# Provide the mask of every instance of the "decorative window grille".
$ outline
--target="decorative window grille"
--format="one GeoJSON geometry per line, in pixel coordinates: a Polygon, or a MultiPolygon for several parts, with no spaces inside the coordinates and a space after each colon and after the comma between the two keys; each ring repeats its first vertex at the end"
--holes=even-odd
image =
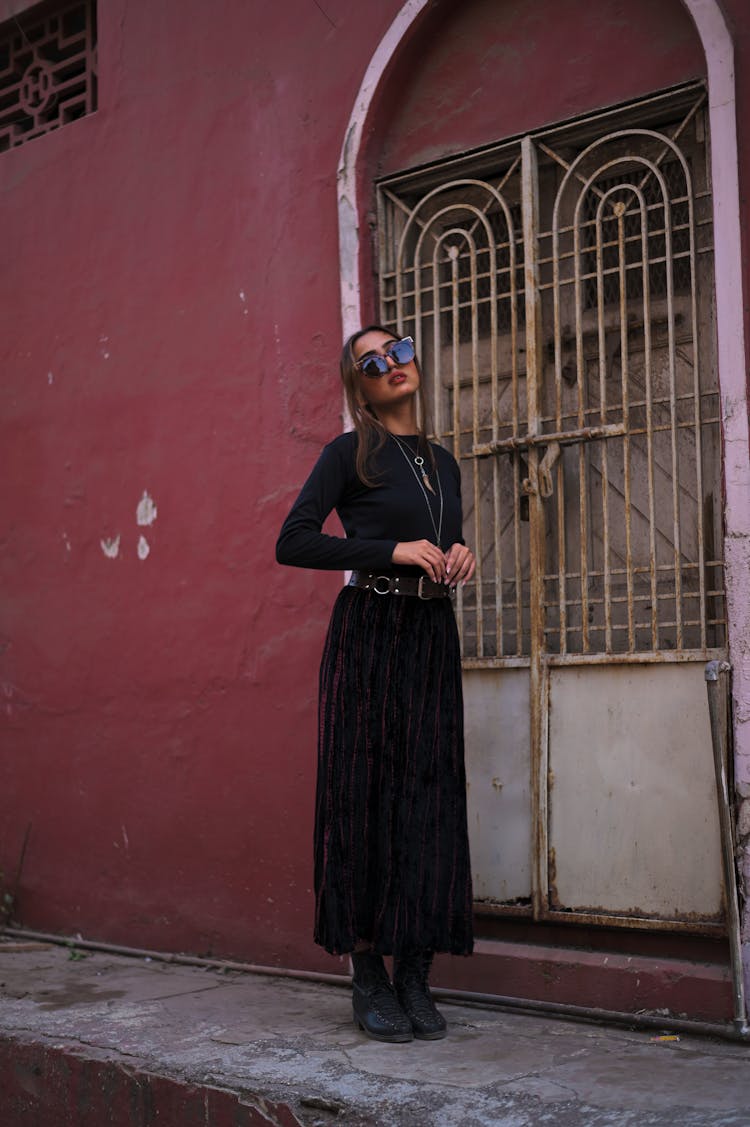
{"type": "Polygon", "coordinates": [[[453,451],[462,466],[466,538],[477,550],[477,574],[457,601],[466,665],[525,662],[536,644],[558,659],[697,659],[726,645],[721,509],[721,436],[713,318],[712,210],[702,87],[692,87],[617,109],[381,182],[379,186],[380,314],[384,324],[414,336],[425,371],[436,437],[453,451]]]}
{"type": "Polygon", "coordinates": [[[58,0],[54,3],[37,5],[0,25],[0,152],[16,147],[94,111],[97,103],[96,48],[96,0],[58,0]]]}
{"type": "MultiPolygon", "coordinates": [[[[615,204],[621,204],[624,230],[625,286],[627,300],[643,299],[641,209],[630,185],[643,181],[641,190],[645,204],[646,239],[648,248],[649,291],[652,298],[667,296],[667,287],[665,209],[659,182],[655,177],[634,168],[628,172],[601,178],[597,182],[598,191],[607,194],[612,206],[601,218],[600,242],[602,258],[602,300],[605,305],[616,305],[619,301],[619,233],[615,204]]],[[[689,294],[691,289],[689,200],[685,192],[685,178],[679,161],[673,160],[662,163],[661,172],[666,187],[670,218],[672,283],[674,295],[689,294]]],[[[596,260],[597,233],[596,218],[599,196],[590,191],[584,200],[582,230],[584,244],[592,249],[582,258],[585,281],[585,309],[595,308],[599,297],[596,260]]]]}

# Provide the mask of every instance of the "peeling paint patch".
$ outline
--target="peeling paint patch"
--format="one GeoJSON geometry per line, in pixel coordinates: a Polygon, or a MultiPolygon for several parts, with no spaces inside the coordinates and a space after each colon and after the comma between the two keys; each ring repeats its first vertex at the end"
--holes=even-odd
{"type": "Polygon", "coordinates": [[[137,507],[136,516],[138,526],[150,526],[157,519],[157,508],[147,491],[144,490],[143,495],[137,507]]]}
{"type": "Polygon", "coordinates": [[[8,683],[3,683],[1,687],[2,689],[2,694],[5,699],[4,710],[8,717],[12,717],[13,713],[13,706],[12,702],[15,691],[13,686],[8,683]]]}
{"type": "Polygon", "coordinates": [[[750,800],[746,798],[740,804],[736,831],[739,838],[744,839],[750,837],[750,800]]]}
{"type": "Polygon", "coordinates": [[[100,541],[101,547],[104,554],[107,558],[114,559],[118,557],[120,546],[120,534],[113,538],[105,538],[100,541]]]}
{"type": "Polygon", "coordinates": [[[137,548],[137,553],[140,560],[145,560],[150,553],[150,548],[145,536],[140,536],[137,548]]]}

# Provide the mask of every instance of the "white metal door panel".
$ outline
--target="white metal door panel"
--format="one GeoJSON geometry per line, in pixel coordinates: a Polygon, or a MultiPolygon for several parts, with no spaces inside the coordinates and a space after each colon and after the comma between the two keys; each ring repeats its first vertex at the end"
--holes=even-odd
{"type": "Polygon", "coordinates": [[[717,808],[704,673],[702,664],[681,663],[672,665],[567,667],[550,670],[549,758],[550,906],[555,910],[572,910],[637,917],[721,919],[722,885],[717,808]]]}
{"type": "Polygon", "coordinates": [[[527,669],[509,669],[500,677],[495,670],[472,669],[464,673],[465,727],[469,828],[475,901],[504,903],[530,900],[531,880],[532,832],[529,775],[529,677],[527,669]]]}

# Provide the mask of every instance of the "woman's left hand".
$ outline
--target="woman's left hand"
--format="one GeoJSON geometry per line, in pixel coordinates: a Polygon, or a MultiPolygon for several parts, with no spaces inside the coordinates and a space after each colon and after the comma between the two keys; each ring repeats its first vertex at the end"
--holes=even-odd
{"type": "Polygon", "coordinates": [[[474,555],[468,547],[456,542],[445,555],[447,576],[444,582],[455,588],[459,582],[464,584],[471,578],[475,571],[476,563],[474,555]]]}

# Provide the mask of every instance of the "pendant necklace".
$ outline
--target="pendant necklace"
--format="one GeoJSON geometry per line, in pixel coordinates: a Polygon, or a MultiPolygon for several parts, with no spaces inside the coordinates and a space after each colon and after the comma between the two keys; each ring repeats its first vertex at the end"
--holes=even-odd
{"type": "MultiPolygon", "coordinates": [[[[426,489],[428,489],[435,496],[435,491],[430,481],[429,476],[424,467],[424,458],[418,454],[413,456],[407,446],[406,451],[408,452],[416,466],[421,477],[422,483],[426,489]]],[[[402,445],[399,441],[400,447],[402,445]]]]}
{"type": "Polygon", "coordinates": [[[441,538],[443,519],[443,492],[436,464],[435,471],[440,503],[438,524],[436,524],[427,492],[428,488],[434,497],[435,493],[424,466],[424,458],[418,454],[414,454],[409,446],[403,442],[393,433],[389,432],[408,464],[424,497],[436,539],[437,546],[441,547],[441,538]]]}

